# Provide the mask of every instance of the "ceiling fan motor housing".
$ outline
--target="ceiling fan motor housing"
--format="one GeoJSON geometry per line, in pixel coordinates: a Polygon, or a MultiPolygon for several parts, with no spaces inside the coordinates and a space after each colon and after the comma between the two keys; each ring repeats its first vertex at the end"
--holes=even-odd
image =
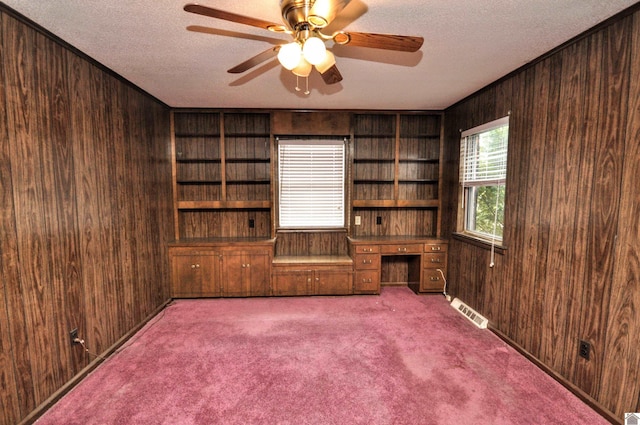
{"type": "Polygon", "coordinates": [[[295,31],[300,23],[310,23],[314,26],[324,26],[322,25],[316,25],[316,23],[320,24],[322,22],[308,22],[310,10],[315,2],[315,0],[281,0],[280,5],[283,19],[290,29],[295,31]]]}

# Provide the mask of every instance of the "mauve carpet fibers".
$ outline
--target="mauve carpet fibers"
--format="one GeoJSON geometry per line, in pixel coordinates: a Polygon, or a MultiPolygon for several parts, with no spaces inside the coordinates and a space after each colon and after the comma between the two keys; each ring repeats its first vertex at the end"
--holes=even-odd
{"type": "Polygon", "coordinates": [[[405,287],[385,287],[380,296],[315,297],[178,300],[172,303],[120,349],[42,416],[36,424],[174,424],[457,424],[607,424],[606,420],[488,330],[480,330],[452,308],[441,295],[418,296],[405,287]]]}

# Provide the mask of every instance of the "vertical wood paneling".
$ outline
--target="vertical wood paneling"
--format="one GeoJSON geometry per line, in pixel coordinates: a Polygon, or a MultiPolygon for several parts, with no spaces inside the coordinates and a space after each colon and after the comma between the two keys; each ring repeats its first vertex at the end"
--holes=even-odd
{"type": "MultiPolygon", "coordinates": [[[[506,226],[503,232],[503,240],[508,246],[510,250],[520,250],[525,243],[523,229],[525,221],[521,218],[526,211],[526,206],[529,201],[518,189],[526,185],[526,177],[530,164],[528,160],[533,145],[531,141],[531,126],[527,117],[531,116],[533,107],[530,101],[533,94],[535,75],[535,71],[530,69],[512,79],[513,88],[511,105],[512,113],[509,120],[509,145],[507,171],[509,179],[506,183],[506,192],[510,193],[505,197],[505,217],[512,217],[510,226],[506,226]]],[[[522,272],[525,264],[505,262],[504,270],[497,270],[506,282],[519,281],[520,285],[514,286],[503,283],[502,288],[503,299],[496,300],[495,304],[502,310],[498,316],[503,326],[510,326],[519,337],[516,341],[521,344],[522,333],[517,331],[528,318],[526,307],[526,302],[513,303],[513,299],[521,299],[525,300],[530,297],[531,276],[522,272]]]]}
{"type": "Polygon", "coordinates": [[[44,88],[37,67],[39,56],[43,54],[42,37],[33,31],[23,29],[15,34],[13,51],[17,53],[12,70],[5,69],[7,78],[15,78],[16,84],[7,85],[7,96],[10,101],[7,113],[10,144],[10,157],[14,187],[14,207],[17,220],[18,252],[29,253],[38,261],[23,261],[22,256],[19,265],[27,329],[31,329],[29,350],[39,357],[30,356],[33,380],[31,384],[35,400],[44,400],[49,394],[49,388],[54,388],[61,384],[59,375],[61,358],[53,356],[57,342],[53,320],[53,306],[50,263],[45,259],[49,257],[48,232],[45,222],[47,211],[41,182],[43,162],[41,144],[31,143],[31,139],[38,139],[43,132],[46,113],[44,88]]]}
{"type": "MultiPolygon", "coordinates": [[[[489,272],[483,267],[489,250],[455,239],[450,244],[450,288],[453,295],[459,296],[488,316],[495,327],[546,365],[621,418],[624,412],[637,411],[640,392],[640,357],[632,341],[637,341],[640,333],[640,259],[639,200],[637,196],[640,90],[637,77],[640,73],[640,13],[637,9],[633,15],[621,18],[600,30],[571,44],[528,68],[450,108],[445,114],[447,144],[445,163],[457,165],[459,148],[453,128],[465,128],[498,118],[498,111],[511,108],[505,235],[506,251],[495,266],[503,268],[502,273],[489,272]],[[591,360],[587,361],[578,357],[578,339],[585,339],[592,344],[591,360]],[[510,90],[500,89],[508,81],[510,90]],[[493,110],[495,115],[487,115],[486,110],[493,110]]],[[[448,171],[445,193],[456,193],[445,200],[455,207],[457,196],[457,176],[448,171]]],[[[455,231],[455,212],[451,208],[449,217],[443,217],[443,230],[455,231]]]]}
{"type": "MultiPolygon", "coordinates": [[[[0,107],[0,232],[1,236],[0,241],[0,388],[8,389],[0,392],[0,402],[3,407],[0,417],[1,423],[17,423],[28,404],[27,397],[20,397],[20,390],[24,391],[26,382],[30,379],[30,370],[25,367],[29,365],[26,356],[13,354],[13,347],[17,346],[24,348],[26,342],[24,337],[12,342],[12,334],[23,333],[24,325],[24,311],[20,302],[20,286],[11,283],[19,281],[17,250],[17,237],[15,229],[15,211],[13,201],[13,187],[10,163],[9,139],[6,105],[4,58],[5,50],[0,48],[0,107]],[[10,315],[14,315],[18,320],[11,320],[10,315]]],[[[7,38],[8,33],[4,15],[0,13],[0,22],[3,40],[7,38]]]]}
{"type": "Polygon", "coordinates": [[[610,307],[607,320],[603,321],[606,338],[604,353],[608,367],[603,368],[599,397],[608,400],[618,413],[636,411],[640,408],[640,354],[637,343],[640,339],[640,192],[638,188],[638,176],[640,176],[640,82],[638,78],[640,74],[640,13],[635,13],[632,30],[630,75],[628,95],[617,100],[624,103],[628,98],[628,115],[616,116],[622,128],[617,128],[618,136],[624,131],[624,164],[622,168],[622,177],[618,232],[610,243],[615,243],[615,265],[613,272],[610,307]]]}
{"type": "Polygon", "coordinates": [[[567,323],[573,312],[580,311],[573,303],[571,296],[571,287],[582,283],[575,282],[572,275],[573,261],[573,252],[576,200],[580,183],[579,166],[582,144],[580,121],[582,116],[579,88],[581,83],[582,73],[581,65],[584,61],[584,52],[580,47],[583,43],[570,45],[556,56],[561,60],[561,69],[557,70],[559,78],[558,107],[555,123],[557,123],[555,133],[550,134],[549,142],[555,145],[553,191],[548,193],[551,197],[549,248],[547,259],[546,279],[550,281],[545,290],[545,303],[547,307],[543,315],[543,343],[540,355],[544,362],[566,376],[565,354],[575,361],[576,355],[567,336],[567,323]]]}
{"type": "Polygon", "coordinates": [[[0,40],[0,110],[3,122],[0,149],[0,270],[1,274],[0,311],[0,377],[1,423],[18,423],[93,360],[79,347],[69,345],[69,331],[77,327],[93,353],[103,351],[136,326],[169,297],[166,247],[171,235],[170,165],[168,156],[169,126],[169,109],[1,10],[2,36],[0,40]]]}
{"type": "MultiPolygon", "coordinates": [[[[573,297],[580,305],[582,314],[570,316],[569,329],[574,332],[574,344],[579,339],[589,341],[593,346],[590,361],[579,359],[575,362],[570,362],[568,376],[579,386],[590,394],[597,394],[597,387],[604,360],[604,329],[601,325],[603,319],[602,314],[606,312],[605,307],[608,303],[609,287],[610,278],[596,271],[609,261],[603,260],[609,257],[598,246],[605,247],[608,243],[598,245],[599,232],[607,230],[594,225],[589,218],[592,212],[601,208],[601,194],[594,190],[594,171],[597,167],[600,149],[583,149],[580,170],[581,189],[578,195],[577,203],[586,207],[576,209],[576,222],[574,250],[574,265],[577,281],[584,281],[586,285],[574,285],[573,297]]],[[[586,78],[592,84],[584,84],[584,140],[599,140],[601,107],[599,102],[601,87],[603,60],[603,31],[586,40],[588,44],[586,78]]]]}

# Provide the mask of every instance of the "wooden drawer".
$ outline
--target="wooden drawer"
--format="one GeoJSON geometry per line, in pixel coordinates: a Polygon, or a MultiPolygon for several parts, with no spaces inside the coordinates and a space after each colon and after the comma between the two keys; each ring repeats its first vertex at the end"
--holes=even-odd
{"type": "Polygon", "coordinates": [[[424,251],[425,253],[432,252],[446,252],[447,250],[447,246],[449,246],[445,243],[431,243],[427,244],[424,244],[424,251]]]}
{"type": "Polygon", "coordinates": [[[368,270],[364,271],[356,271],[354,279],[354,294],[378,294],[380,291],[380,284],[379,280],[380,272],[376,270],[368,270]]]}
{"type": "Polygon", "coordinates": [[[377,245],[355,245],[355,253],[357,254],[361,254],[378,253],[379,251],[379,246],[377,245]]]}
{"type": "Polygon", "coordinates": [[[432,268],[445,270],[447,266],[447,254],[443,252],[438,253],[425,253],[423,256],[423,268],[432,268]]]}
{"type": "Polygon", "coordinates": [[[366,255],[357,255],[354,260],[354,266],[356,270],[370,269],[377,270],[380,268],[380,254],[374,254],[366,255]]]}
{"type": "Polygon", "coordinates": [[[420,291],[431,292],[440,292],[444,291],[444,285],[445,283],[443,277],[437,269],[423,269],[423,280],[420,286],[420,291]]]}
{"type": "Polygon", "coordinates": [[[423,244],[393,244],[391,245],[381,245],[380,249],[380,253],[389,255],[398,254],[396,255],[423,253],[423,244]]]}

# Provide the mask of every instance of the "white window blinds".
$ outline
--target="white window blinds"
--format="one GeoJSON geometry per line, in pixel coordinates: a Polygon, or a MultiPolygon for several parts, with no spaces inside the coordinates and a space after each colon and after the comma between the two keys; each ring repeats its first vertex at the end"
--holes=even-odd
{"type": "Polygon", "coordinates": [[[313,228],[344,227],[344,217],[345,141],[341,140],[278,140],[279,194],[279,227],[284,228],[313,228]]]}
{"type": "Polygon", "coordinates": [[[462,133],[461,160],[461,172],[460,181],[466,187],[504,184],[506,178],[508,134],[508,116],[462,133]]]}

